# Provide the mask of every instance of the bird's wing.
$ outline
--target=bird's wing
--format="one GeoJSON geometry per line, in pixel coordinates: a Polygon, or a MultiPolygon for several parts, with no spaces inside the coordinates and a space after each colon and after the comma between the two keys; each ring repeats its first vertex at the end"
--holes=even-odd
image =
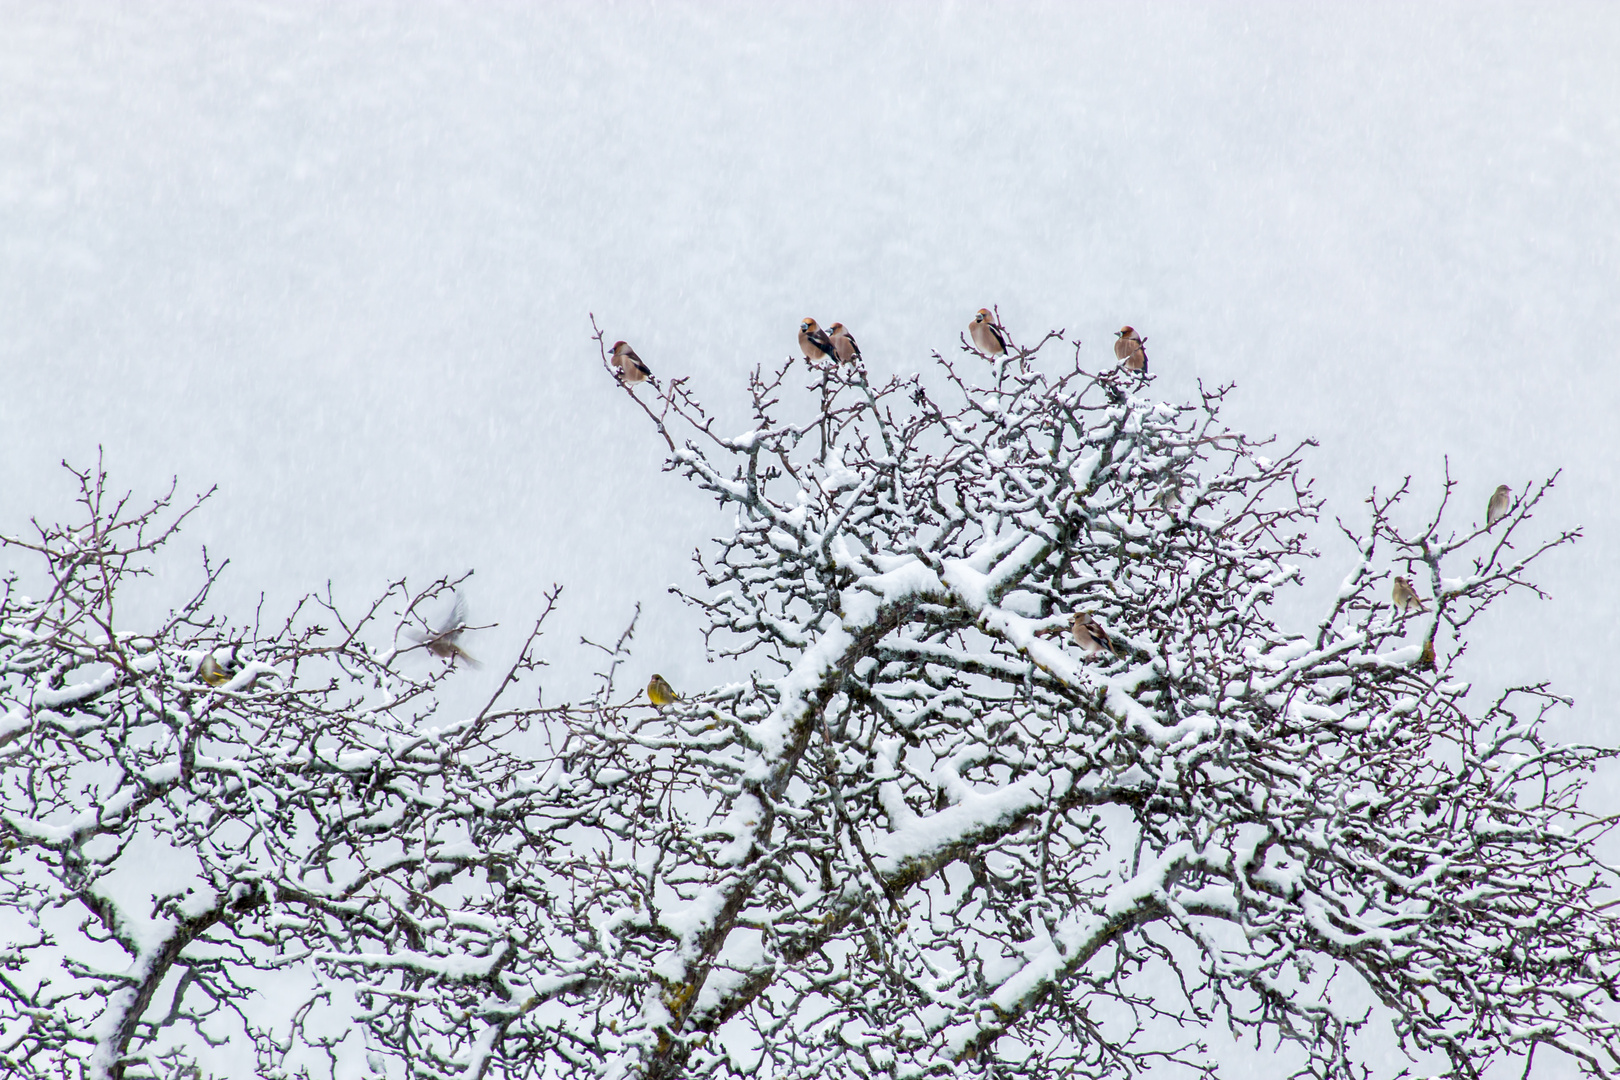
{"type": "Polygon", "coordinates": [[[467,608],[465,598],[459,593],[455,593],[452,608],[445,620],[433,631],[432,637],[437,639],[457,631],[466,625],[467,619],[467,608]]]}

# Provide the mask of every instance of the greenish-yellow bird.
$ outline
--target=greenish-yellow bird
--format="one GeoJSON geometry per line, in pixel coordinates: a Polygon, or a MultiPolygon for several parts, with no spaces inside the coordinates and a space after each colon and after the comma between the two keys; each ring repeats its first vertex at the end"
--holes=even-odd
{"type": "Polygon", "coordinates": [[[647,685],[647,695],[653,704],[660,707],[674,703],[678,696],[667,681],[660,674],[654,674],[647,685]]]}

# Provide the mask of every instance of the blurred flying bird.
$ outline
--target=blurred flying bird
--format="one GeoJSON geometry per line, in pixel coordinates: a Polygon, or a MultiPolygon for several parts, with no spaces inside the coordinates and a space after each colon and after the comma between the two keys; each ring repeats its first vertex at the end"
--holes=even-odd
{"type": "Polygon", "coordinates": [[[623,381],[627,383],[638,383],[646,380],[652,375],[651,371],[628,344],[621,340],[614,344],[611,355],[611,363],[618,370],[623,381]]]}
{"type": "MultiPolygon", "coordinates": [[[[210,652],[203,657],[198,669],[198,676],[211,687],[220,687],[236,679],[243,672],[243,664],[238,654],[240,647],[240,643],[231,645],[228,658],[222,662],[214,652],[210,652]]],[[[252,689],[258,683],[259,673],[254,673],[237,689],[246,690],[252,689]]]]}
{"type": "Polygon", "coordinates": [[[1488,502],[1486,517],[1488,529],[1492,527],[1508,513],[1511,503],[1511,493],[1509,488],[1506,484],[1498,486],[1488,502]]]}
{"type": "Polygon", "coordinates": [[[1415,591],[1408,579],[1397,575],[1393,580],[1392,595],[1393,604],[1397,611],[1404,612],[1411,610],[1414,606],[1419,612],[1426,610],[1422,600],[1415,591]]]}
{"type": "Polygon", "coordinates": [[[815,319],[806,317],[799,326],[798,341],[805,358],[811,361],[836,360],[835,347],[826,333],[820,329],[815,319]]]}
{"type": "Polygon", "coordinates": [[[848,330],[840,323],[836,322],[829,327],[828,334],[836,357],[840,362],[847,363],[858,362],[861,358],[861,352],[859,347],[848,330]]]}
{"type": "Polygon", "coordinates": [[[1077,612],[1073,617],[1071,631],[1075,642],[1091,653],[1106,651],[1118,657],[1118,648],[1107,633],[1089,612],[1077,612]]]}
{"type": "Polygon", "coordinates": [[[407,631],[408,636],[425,647],[432,655],[449,660],[453,666],[457,659],[464,660],[469,667],[478,668],[482,665],[460,646],[459,640],[467,626],[467,611],[465,599],[457,592],[450,614],[438,627],[426,632],[412,629],[407,631]]]}
{"type": "Polygon", "coordinates": [[[993,321],[993,316],[988,309],[980,308],[969,326],[970,337],[975,347],[981,352],[988,355],[1001,355],[1007,352],[1005,337],[1002,331],[993,321]]]}
{"type": "Polygon", "coordinates": [[[674,703],[678,696],[667,681],[660,674],[653,674],[647,686],[647,695],[653,704],[660,707],[674,703]]]}
{"type": "Polygon", "coordinates": [[[199,675],[206,684],[217,687],[229,682],[233,675],[228,669],[217,660],[214,654],[210,652],[204,656],[199,669],[199,675]]]}
{"type": "Polygon", "coordinates": [[[1141,338],[1135,329],[1128,325],[1116,334],[1116,342],[1114,348],[1116,358],[1125,362],[1127,369],[1138,372],[1147,373],[1148,361],[1144,347],[1145,339],[1141,338]]]}

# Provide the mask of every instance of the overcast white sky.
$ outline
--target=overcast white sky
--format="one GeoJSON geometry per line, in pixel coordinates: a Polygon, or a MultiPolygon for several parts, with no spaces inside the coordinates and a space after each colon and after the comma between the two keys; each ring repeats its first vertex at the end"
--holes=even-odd
{"type": "MultiPolygon", "coordinates": [[[[726,523],[661,465],[664,451],[596,364],[588,311],[664,375],[687,374],[714,405],[740,404],[745,370],[787,355],[802,316],[848,323],[878,369],[907,370],[954,344],[974,309],[994,303],[1020,338],[1063,326],[1104,364],[1111,330],[1128,321],[1148,335],[1160,395],[1182,400],[1199,380],[1237,382],[1232,419],[1250,432],[1321,439],[1310,465],[1333,512],[1358,517],[1367,487],[1411,475],[1431,494],[1450,454],[1464,510],[1478,515],[1491,488],[1567,469],[1544,525],[1585,524],[1589,539],[1542,570],[1554,601],[1519,600],[1485,624],[1471,654],[1481,683],[1545,676],[1581,700],[1572,731],[1618,739],[1616,434],[1620,257],[1620,6],[934,5],[61,4],[4,2],[0,14],[0,529],[65,512],[70,490],[56,461],[89,462],[103,444],[115,481],[151,493],[169,476],[221,493],[186,534],[185,570],[201,544],[234,560],[222,604],[240,614],[263,589],[273,605],[327,581],[356,601],[395,577],[474,569],[473,616],[503,623],[476,643],[496,674],[552,581],[567,587],[553,647],[561,692],[582,689],[577,634],[612,635],[639,599],[649,607],[635,677],[659,669],[680,687],[710,682],[694,620],[663,589],[691,577],[689,552],[726,523]]],[[[1307,604],[1335,589],[1349,556],[1326,529],[1307,604]]]]}

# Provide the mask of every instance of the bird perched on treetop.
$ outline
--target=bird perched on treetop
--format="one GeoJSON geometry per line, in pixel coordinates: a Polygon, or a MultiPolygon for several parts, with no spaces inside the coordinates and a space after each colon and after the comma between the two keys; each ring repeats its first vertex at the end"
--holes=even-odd
{"type": "Polygon", "coordinates": [[[837,360],[844,363],[852,363],[861,360],[861,352],[859,347],[848,330],[842,323],[835,322],[828,328],[828,336],[832,345],[837,360]]]}
{"type": "Polygon", "coordinates": [[[836,359],[835,347],[825,331],[820,329],[815,319],[806,316],[799,327],[798,341],[805,358],[811,361],[830,361],[836,359]]]}
{"type": "Polygon", "coordinates": [[[455,597],[451,612],[439,627],[426,632],[412,629],[407,634],[422,645],[433,655],[449,660],[452,666],[457,659],[465,661],[469,667],[478,668],[481,664],[460,646],[459,640],[466,628],[467,612],[465,599],[458,593],[455,597]]]}
{"type": "Polygon", "coordinates": [[[1092,653],[1106,651],[1115,656],[1119,655],[1117,646],[1107,633],[1089,612],[1076,612],[1071,623],[1071,632],[1076,643],[1092,653]]]}
{"type": "Polygon", "coordinates": [[[970,339],[979,351],[988,355],[1001,355],[1007,352],[1005,336],[1001,329],[994,323],[990,309],[980,308],[969,326],[970,339]]]}
{"type": "Polygon", "coordinates": [[[1405,612],[1414,607],[1420,612],[1427,610],[1409,580],[1402,576],[1396,576],[1393,581],[1392,594],[1393,604],[1397,611],[1405,612]]]}
{"type": "Polygon", "coordinates": [[[656,706],[660,707],[674,703],[678,696],[667,681],[660,674],[654,674],[649,681],[646,691],[651,702],[656,706]]]}
{"type": "Polygon", "coordinates": [[[1128,325],[1116,334],[1116,342],[1114,348],[1116,358],[1125,362],[1127,369],[1138,372],[1147,373],[1148,361],[1144,347],[1145,339],[1141,337],[1133,327],[1128,325]]]}
{"type": "Polygon", "coordinates": [[[1511,503],[1511,493],[1509,488],[1506,484],[1498,486],[1488,502],[1486,517],[1488,529],[1492,527],[1508,513],[1511,503]]]}
{"type": "Polygon", "coordinates": [[[611,363],[618,370],[623,381],[627,383],[638,383],[646,380],[652,375],[651,371],[628,344],[621,340],[614,344],[611,354],[611,363]]]}

